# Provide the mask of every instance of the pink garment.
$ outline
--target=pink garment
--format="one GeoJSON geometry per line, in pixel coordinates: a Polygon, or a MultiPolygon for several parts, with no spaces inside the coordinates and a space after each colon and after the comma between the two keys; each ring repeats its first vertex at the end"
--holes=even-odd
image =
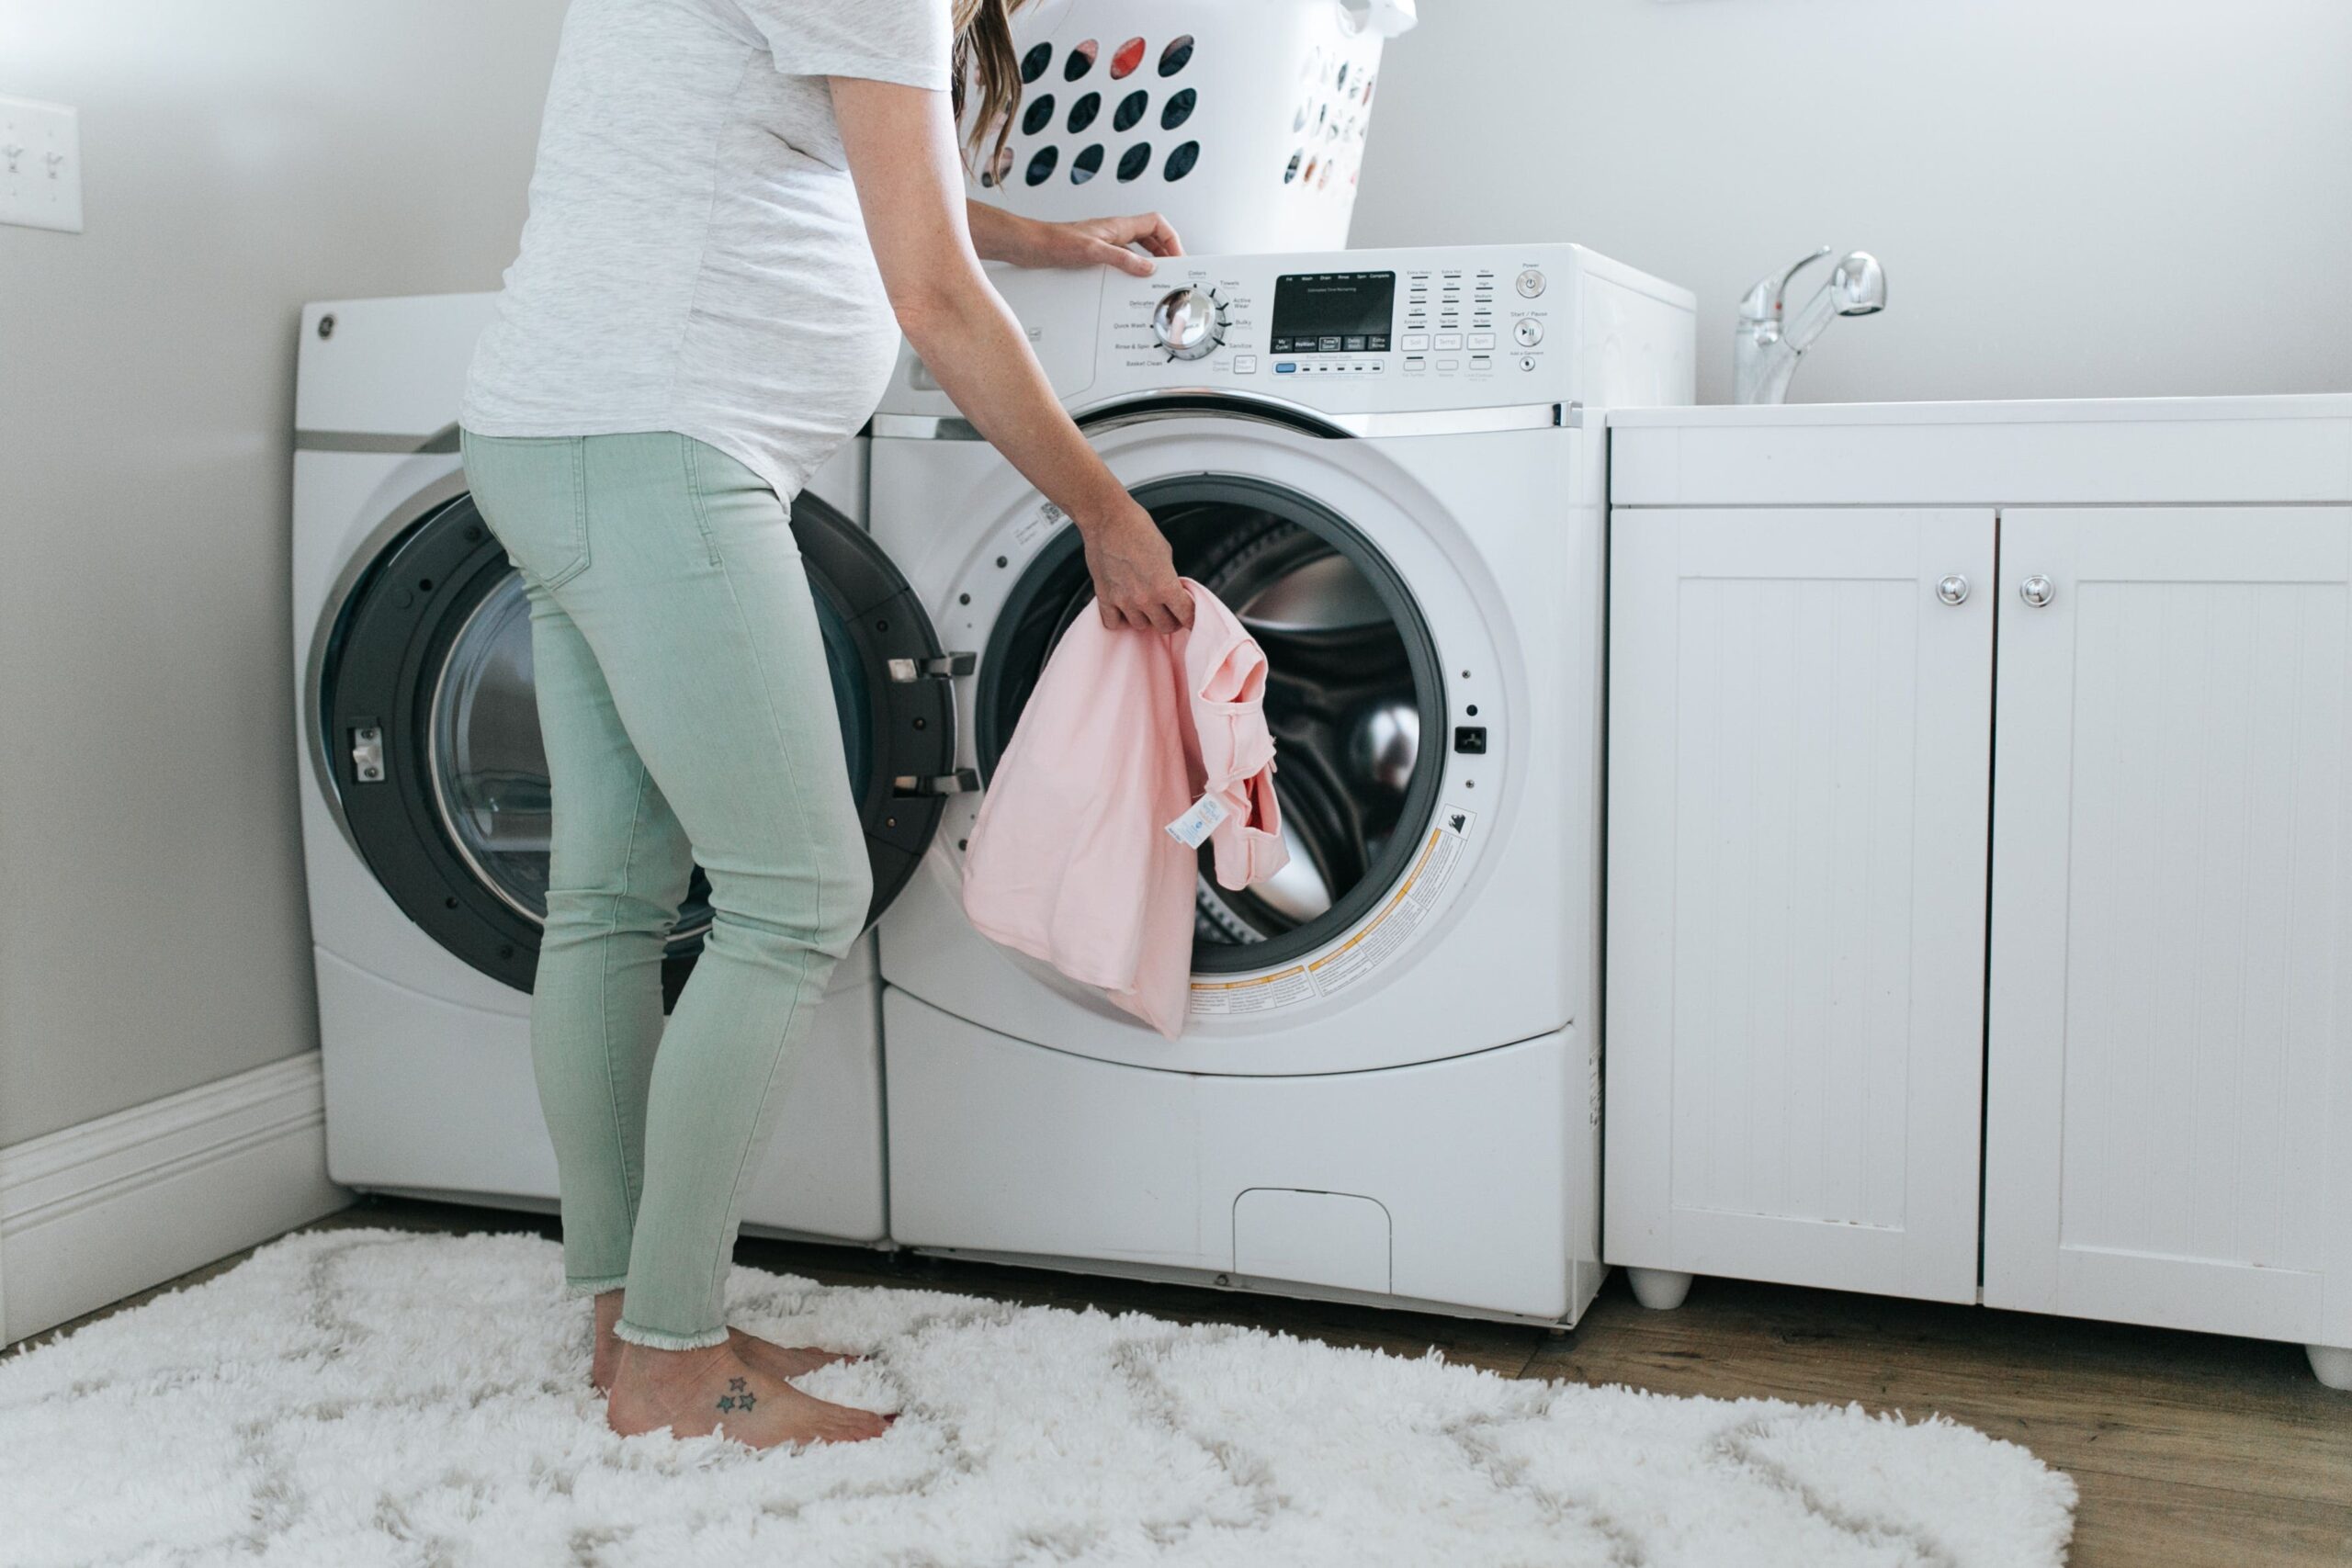
{"type": "Polygon", "coordinates": [[[1205,796],[1225,814],[1208,832],[1216,881],[1232,889],[1272,874],[1287,863],[1272,783],[1273,740],[1263,717],[1265,656],[1227,607],[1195,581],[1182,579],[1196,604],[1193,626],[1172,634],[1106,628],[1091,604],[1070,626],[1045,668],[984,796],[967,852],[962,896],[967,915],[982,933],[1109,993],[1111,999],[1172,1039],[1180,1034],[1187,1010],[1198,854],[1167,829],[1205,796]]]}

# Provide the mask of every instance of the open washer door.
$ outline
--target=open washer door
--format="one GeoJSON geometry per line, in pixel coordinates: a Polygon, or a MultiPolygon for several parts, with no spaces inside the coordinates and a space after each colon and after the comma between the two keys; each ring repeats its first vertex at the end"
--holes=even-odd
{"type": "MultiPolygon", "coordinates": [[[[527,602],[521,578],[466,494],[442,503],[379,547],[335,607],[318,660],[312,742],[339,820],[367,863],[404,912],[451,953],[493,978],[527,991],[535,975],[548,873],[549,786],[536,707],[527,602]]],[[[872,923],[907,883],[940,821],[943,796],[973,782],[955,772],[952,673],[970,671],[969,656],[944,656],[930,622],[898,570],[864,530],[807,493],[794,502],[792,523],[813,592],[873,874],[872,923]]],[[[710,921],[707,883],[697,868],[671,942],[664,974],[665,1009],[690,971],[710,921]]]]}

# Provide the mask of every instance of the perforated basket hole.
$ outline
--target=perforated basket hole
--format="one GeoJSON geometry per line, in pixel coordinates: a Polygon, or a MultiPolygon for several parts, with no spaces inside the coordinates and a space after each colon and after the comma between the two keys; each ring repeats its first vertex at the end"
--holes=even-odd
{"type": "MultiPolygon", "coordinates": [[[[1053,91],[1025,95],[1011,126],[1027,145],[1003,150],[978,177],[981,186],[1008,186],[1017,167],[1025,185],[1040,187],[1066,169],[1069,184],[1082,186],[1110,169],[1121,184],[1145,180],[1157,165],[1160,179],[1183,180],[1197,170],[1204,141],[1197,139],[1158,147],[1148,141],[1122,147],[1117,144],[1154,118],[1150,91],[1138,85],[1121,94],[1074,90],[1066,105],[1053,91]]],[[[1354,183],[1374,84],[1373,72],[1338,51],[1317,47],[1308,50],[1298,69],[1306,88],[1293,110],[1292,127],[1296,142],[1283,165],[1282,183],[1313,191],[1327,190],[1341,174],[1354,183]]],[[[1102,65],[1107,82],[1132,78],[1151,59],[1163,80],[1190,69],[1198,48],[1195,35],[1179,34],[1154,48],[1146,35],[1133,35],[1113,47],[1096,37],[1065,44],[1043,41],[1031,45],[1020,59],[1023,85],[1044,80],[1059,54],[1062,81],[1080,84],[1102,65]]],[[[1163,93],[1156,116],[1161,131],[1180,131],[1200,117],[1199,91],[1188,86],[1163,93]]]]}

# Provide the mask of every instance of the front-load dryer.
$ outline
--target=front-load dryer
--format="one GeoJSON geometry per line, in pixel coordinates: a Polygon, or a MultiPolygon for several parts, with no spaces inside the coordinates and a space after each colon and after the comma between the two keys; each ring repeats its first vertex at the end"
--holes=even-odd
{"type": "MultiPolygon", "coordinates": [[[[526,603],[518,576],[468,498],[454,423],[473,341],[495,312],[493,293],[316,303],[303,311],[299,364],[293,524],[293,666],[301,747],[303,836],[316,963],[330,1175],[347,1186],[501,1205],[552,1208],[558,1175],[531,1073],[527,1015],[547,876],[548,787],[535,709],[526,603]]],[[[792,516],[819,606],[881,908],[909,878],[953,785],[951,700],[938,646],[902,580],[865,531],[865,442],[850,442],[797,500],[792,516]]],[[[741,1219],[752,1231],[875,1243],[887,1241],[878,985],[870,935],[841,963],[794,1075],[765,1167],[746,1195],[741,1219]]],[[[673,995],[692,965],[707,917],[699,874],[672,942],[664,987],[673,995]]]]}
{"type": "MultiPolygon", "coordinates": [[[[1190,1022],[1172,1043],[1084,987],[979,936],[961,914],[960,867],[979,796],[954,795],[933,847],[881,927],[892,1236],[904,1246],[1039,1264],[1548,1323],[1572,1322],[1597,1287],[1599,846],[1605,526],[1601,407],[1692,400],[1691,295],[1569,244],[1163,259],[1149,280],[1102,271],[997,275],[1058,392],[1105,461],[1170,536],[1180,568],[1231,604],[1264,649],[1288,869],[1245,893],[1198,884],[1190,1022]]],[[[870,469],[873,532],[971,674],[956,676],[958,766],[989,778],[1046,658],[1091,594],[1076,530],[956,413],[912,356],[904,356],[875,422],[870,469]]]]}

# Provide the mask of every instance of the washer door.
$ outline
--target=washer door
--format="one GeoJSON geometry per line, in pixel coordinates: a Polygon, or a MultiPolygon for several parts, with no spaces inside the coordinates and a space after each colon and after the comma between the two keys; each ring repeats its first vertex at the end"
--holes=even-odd
{"type": "MultiPolygon", "coordinates": [[[[492,977],[526,991],[533,979],[545,910],[549,844],[549,789],[533,687],[528,605],[521,579],[466,495],[437,507],[386,545],[345,599],[321,660],[317,741],[339,816],[354,844],[399,907],[451,953],[492,977]]],[[[797,499],[791,520],[810,581],[874,875],[869,925],[906,884],[939,822],[944,795],[964,785],[953,768],[955,725],[949,660],[902,575],[865,532],[813,496],[797,499]]],[[[684,983],[709,924],[708,886],[697,867],[671,941],[664,973],[665,1007],[684,983]]]]}

